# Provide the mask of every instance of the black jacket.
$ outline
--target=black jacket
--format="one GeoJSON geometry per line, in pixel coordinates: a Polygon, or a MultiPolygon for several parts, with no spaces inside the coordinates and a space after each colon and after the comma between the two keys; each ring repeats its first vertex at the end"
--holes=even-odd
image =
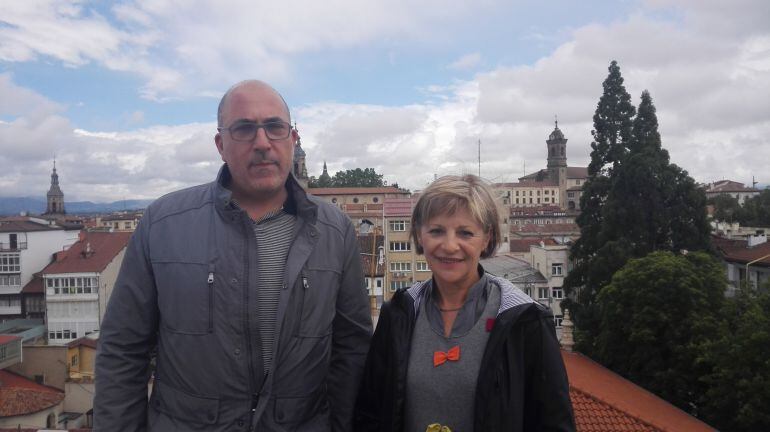
{"type": "MultiPolygon", "coordinates": [[[[503,306],[495,321],[482,360],[475,399],[474,430],[478,432],[571,431],[575,430],[568,383],[550,312],[524,295],[504,279],[490,276],[489,281],[500,286],[503,306]]],[[[415,303],[419,303],[422,293],[419,284],[409,289],[398,291],[390,302],[383,305],[376,330],[372,340],[356,405],[354,428],[357,432],[367,431],[392,432],[403,431],[404,427],[407,365],[415,319],[415,303]]]]}

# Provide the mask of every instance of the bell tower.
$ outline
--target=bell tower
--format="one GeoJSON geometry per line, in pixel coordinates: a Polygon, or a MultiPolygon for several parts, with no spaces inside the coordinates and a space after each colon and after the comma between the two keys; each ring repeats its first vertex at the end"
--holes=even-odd
{"type": "Polygon", "coordinates": [[[54,158],[53,164],[53,168],[51,176],[51,184],[47,196],[47,206],[45,214],[48,215],[54,215],[65,214],[64,201],[64,195],[59,185],[59,179],[56,168],[54,158]]]}

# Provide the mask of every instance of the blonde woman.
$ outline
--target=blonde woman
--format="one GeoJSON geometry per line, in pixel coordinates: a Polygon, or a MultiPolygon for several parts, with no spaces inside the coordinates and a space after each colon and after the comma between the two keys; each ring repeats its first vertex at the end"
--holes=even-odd
{"type": "Polygon", "coordinates": [[[561,357],[550,312],[504,279],[485,273],[478,261],[493,255],[501,240],[498,211],[491,190],[477,176],[443,176],[423,191],[413,211],[411,233],[418,253],[423,254],[433,274],[432,279],[395,293],[392,300],[383,306],[367,359],[364,376],[356,404],[355,431],[461,432],[474,431],[575,431],[574,420],[569,397],[567,377],[561,357]]]}

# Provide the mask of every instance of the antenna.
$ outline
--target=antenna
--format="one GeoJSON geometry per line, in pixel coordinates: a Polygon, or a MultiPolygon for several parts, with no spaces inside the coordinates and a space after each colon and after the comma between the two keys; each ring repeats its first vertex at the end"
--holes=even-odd
{"type": "Polygon", "coordinates": [[[481,143],[479,138],[478,143],[478,176],[481,177],[481,158],[480,153],[481,143]]]}

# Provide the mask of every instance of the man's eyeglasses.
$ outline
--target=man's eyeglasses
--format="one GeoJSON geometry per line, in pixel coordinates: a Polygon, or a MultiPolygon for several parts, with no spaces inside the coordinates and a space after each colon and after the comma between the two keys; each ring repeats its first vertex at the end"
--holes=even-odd
{"type": "Polygon", "coordinates": [[[278,120],[274,121],[270,121],[260,124],[256,122],[248,121],[237,122],[229,127],[218,127],[217,129],[220,133],[224,130],[228,131],[232,139],[236,141],[251,141],[256,137],[257,133],[260,128],[264,129],[266,135],[269,140],[282,140],[288,138],[291,132],[291,125],[287,122],[278,120]]]}

